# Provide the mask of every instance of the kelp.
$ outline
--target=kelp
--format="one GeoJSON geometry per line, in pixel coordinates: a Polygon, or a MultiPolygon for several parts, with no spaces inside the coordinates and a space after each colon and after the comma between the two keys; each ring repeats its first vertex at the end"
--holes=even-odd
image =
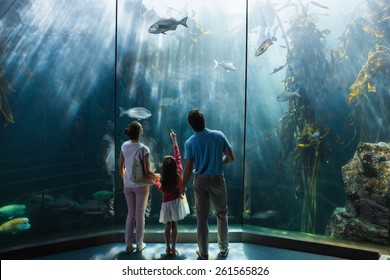
{"type": "Polygon", "coordinates": [[[303,197],[301,225],[301,230],[307,232],[314,232],[316,223],[317,199],[317,181],[320,164],[331,152],[325,143],[331,134],[330,129],[321,127],[319,124],[308,123],[300,133],[296,139],[297,143],[292,161],[295,168],[295,178],[296,186],[294,194],[295,199],[299,198],[298,191],[302,193],[303,197]]]}
{"type": "Polygon", "coordinates": [[[7,95],[7,93],[11,93],[15,91],[14,90],[10,82],[4,77],[2,68],[0,68],[0,114],[3,120],[4,126],[8,124],[14,124],[14,118],[11,107],[8,100],[7,95]]]}
{"type": "Polygon", "coordinates": [[[389,141],[390,129],[390,42],[390,4],[386,1],[375,1],[371,0],[366,3],[368,10],[358,19],[348,24],[347,32],[351,35],[351,30],[361,31],[352,36],[343,36],[342,40],[345,45],[354,38],[355,45],[359,46],[358,52],[353,46],[345,47],[345,56],[339,60],[344,62],[344,66],[349,66],[350,71],[344,71],[345,75],[353,75],[351,79],[345,81],[349,84],[348,99],[351,110],[349,119],[354,123],[357,132],[356,143],[363,141],[370,142],[389,141]],[[353,60],[346,58],[354,54],[353,60]]]}
{"type": "Polygon", "coordinates": [[[360,71],[355,81],[350,88],[350,93],[348,97],[348,101],[351,102],[360,94],[375,93],[377,92],[376,84],[381,83],[375,78],[381,73],[383,73],[389,77],[390,77],[390,49],[385,46],[377,45],[368,53],[367,61],[360,71]]]}
{"type": "MultiPolygon", "coordinates": [[[[278,133],[281,149],[278,160],[279,172],[292,171],[294,180],[293,194],[295,207],[301,207],[300,223],[295,222],[297,217],[292,217],[289,227],[314,234],[318,227],[316,219],[318,193],[326,193],[330,191],[319,189],[326,185],[319,184],[320,168],[330,157],[339,157],[328,147],[331,141],[335,144],[332,148],[341,150],[346,147],[353,149],[351,143],[355,143],[359,137],[359,128],[369,138],[388,142],[390,133],[390,74],[388,52],[390,37],[389,27],[390,21],[390,6],[388,1],[381,0],[377,1],[371,0],[358,4],[353,12],[357,16],[348,23],[342,36],[338,38],[338,48],[328,49],[325,44],[330,30],[317,28],[316,17],[309,13],[310,4],[304,4],[299,0],[294,0],[274,11],[276,19],[280,10],[294,6],[297,15],[290,17],[290,26],[281,36],[286,42],[287,50],[286,65],[286,76],[282,82],[285,91],[298,91],[301,98],[292,98],[279,121],[278,133]],[[330,120],[336,120],[336,117],[345,118],[345,128],[340,128],[341,123],[326,123],[330,120]],[[332,130],[341,130],[342,138],[332,130]]],[[[284,31],[282,22],[278,22],[280,29],[284,31]]],[[[337,158],[335,164],[340,164],[337,158]]]]}
{"type": "Polygon", "coordinates": [[[291,20],[291,26],[287,33],[290,40],[290,49],[287,56],[288,65],[285,78],[283,82],[286,91],[294,91],[298,89],[301,98],[291,99],[283,117],[279,120],[279,137],[283,147],[280,158],[285,164],[291,156],[291,160],[294,174],[295,188],[294,196],[302,205],[300,228],[303,232],[315,233],[317,206],[317,180],[321,160],[331,152],[325,144],[327,138],[331,135],[330,130],[326,129],[321,125],[316,123],[316,115],[318,111],[318,103],[327,93],[330,65],[326,58],[326,51],[322,40],[330,31],[318,29],[314,18],[307,15],[307,8],[302,7],[302,13],[291,20]]]}
{"type": "Polygon", "coordinates": [[[358,132],[358,141],[371,142],[377,142],[381,141],[388,142],[390,133],[390,48],[382,45],[377,45],[369,52],[367,60],[360,71],[355,81],[351,86],[348,98],[351,106],[351,119],[356,124],[358,132]]]}

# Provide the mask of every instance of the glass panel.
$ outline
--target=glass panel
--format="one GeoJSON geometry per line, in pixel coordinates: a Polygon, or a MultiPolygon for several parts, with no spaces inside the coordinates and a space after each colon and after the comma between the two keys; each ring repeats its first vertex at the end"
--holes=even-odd
{"type": "Polygon", "coordinates": [[[113,195],[111,186],[106,184],[99,150],[107,119],[114,122],[114,65],[115,5],[110,1],[25,0],[21,1],[1,1],[0,14],[0,83],[2,124],[0,128],[1,140],[0,180],[1,184],[0,207],[1,248],[36,241],[44,241],[60,237],[104,229],[114,224],[114,219],[109,212],[109,197],[113,195]]]}
{"type": "MultiPolygon", "coordinates": [[[[222,130],[232,144],[236,160],[225,168],[226,181],[228,185],[230,216],[231,222],[236,223],[241,222],[241,199],[243,144],[245,85],[245,1],[211,1],[207,2],[191,1],[142,1],[129,0],[119,1],[118,26],[118,69],[117,126],[119,133],[117,144],[118,149],[128,138],[123,132],[129,122],[138,119],[144,127],[143,141],[150,147],[157,172],[159,172],[164,155],[174,155],[169,134],[170,129],[175,129],[180,150],[184,160],[184,142],[194,133],[187,122],[187,114],[193,108],[200,108],[205,114],[207,128],[222,130]],[[158,30],[153,25],[162,19],[168,19],[167,28],[158,30]],[[126,110],[141,108],[138,115],[126,110]]],[[[147,220],[147,224],[157,223],[161,205],[161,193],[152,186],[150,216],[147,220]]],[[[192,180],[188,187],[188,197],[193,213],[194,207],[192,180]]],[[[195,224],[195,218],[192,214],[182,222],[195,224]]],[[[124,217],[117,220],[124,221],[124,217]]]]}
{"type": "Polygon", "coordinates": [[[389,243],[389,169],[370,159],[380,157],[385,161],[389,161],[389,145],[381,142],[389,142],[389,60],[389,6],[388,1],[367,1],[358,3],[354,1],[291,1],[287,2],[248,0],[248,98],[246,132],[245,189],[252,195],[246,200],[252,204],[246,207],[245,223],[268,227],[378,243],[389,243]],[[359,146],[360,153],[351,161],[360,142],[374,143],[369,147],[359,146]]]}
{"type": "MultiPolygon", "coordinates": [[[[157,172],[161,172],[161,163],[165,155],[173,155],[169,131],[175,130],[183,159],[185,141],[194,133],[187,122],[187,114],[194,107],[205,112],[206,128],[222,130],[232,145],[236,161],[224,167],[228,191],[230,223],[293,231],[295,235],[310,233],[320,237],[329,236],[389,245],[389,180],[390,142],[389,81],[390,57],[389,26],[390,10],[388,1],[308,1],[236,0],[222,1],[92,0],[88,1],[2,0],[0,7],[0,112],[2,117],[0,155],[0,249],[92,232],[96,233],[114,226],[123,230],[127,212],[121,177],[113,169],[117,164],[121,145],[128,139],[123,131],[130,121],[139,120],[144,128],[143,142],[151,149],[152,160],[157,172]],[[162,19],[166,19],[166,29],[159,28],[162,19]],[[115,216],[112,201],[115,196],[115,216]]],[[[152,186],[147,215],[147,226],[158,225],[162,194],[152,186]]],[[[181,223],[196,224],[192,180],[186,188],[192,214],[181,223]]]]}

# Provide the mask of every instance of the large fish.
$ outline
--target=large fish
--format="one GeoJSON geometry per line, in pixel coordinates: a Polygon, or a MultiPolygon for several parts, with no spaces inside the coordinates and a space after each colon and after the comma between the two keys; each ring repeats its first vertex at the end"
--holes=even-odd
{"type": "Polygon", "coordinates": [[[291,98],[296,97],[301,97],[297,88],[297,90],[293,92],[291,91],[284,91],[277,96],[276,100],[280,102],[289,101],[291,98]]]}
{"type": "Polygon", "coordinates": [[[121,107],[119,107],[120,111],[120,117],[124,115],[128,115],[131,118],[138,119],[136,120],[146,119],[150,117],[152,115],[150,111],[143,107],[134,107],[127,110],[121,107]]]}
{"type": "Polygon", "coordinates": [[[26,206],[24,205],[16,204],[12,204],[0,208],[0,216],[5,216],[9,219],[11,219],[15,217],[22,216],[24,215],[26,210],[26,206]]]}
{"type": "Polygon", "coordinates": [[[259,56],[265,52],[273,43],[273,41],[277,41],[277,38],[275,37],[270,38],[272,39],[267,39],[262,43],[260,45],[256,51],[255,55],[256,57],[259,56]]]}
{"type": "Polygon", "coordinates": [[[178,104],[178,101],[179,97],[175,98],[169,97],[165,97],[163,98],[162,98],[159,104],[159,105],[163,107],[167,107],[171,106],[175,104],[178,104]]]}
{"type": "Polygon", "coordinates": [[[0,232],[10,233],[14,234],[20,232],[20,231],[29,229],[31,226],[29,223],[29,219],[24,217],[19,217],[6,222],[1,225],[0,226],[0,232]]]}
{"type": "Polygon", "coordinates": [[[234,63],[227,61],[223,61],[219,62],[216,60],[214,60],[215,68],[219,67],[217,66],[221,66],[221,67],[229,72],[229,71],[233,71],[236,70],[236,65],[235,67],[234,63]]]}
{"type": "Polygon", "coordinates": [[[186,22],[188,18],[189,17],[186,17],[179,21],[178,21],[173,18],[167,19],[161,19],[157,21],[157,22],[150,26],[149,30],[148,28],[149,33],[154,34],[161,34],[159,33],[166,34],[165,31],[171,31],[176,30],[178,25],[182,25],[188,28],[186,22]]]}

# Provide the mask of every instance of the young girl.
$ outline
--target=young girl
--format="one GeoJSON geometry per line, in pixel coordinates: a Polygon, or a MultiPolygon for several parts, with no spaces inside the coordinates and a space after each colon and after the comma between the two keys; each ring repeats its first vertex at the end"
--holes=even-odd
{"type": "Polygon", "coordinates": [[[183,170],[181,160],[180,152],[177,145],[175,132],[171,129],[170,135],[174,149],[174,157],[170,156],[166,156],[163,161],[160,181],[157,185],[158,189],[163,192],[162,203],[159,220],[159,222],[165,224],[165,231],[166,253],[167,256],[176,256],[178,253],[176,249],[176,243],[178,234],[177,227],[177,221],[182,219],[190,213],[187,201],[182,193],[182,174],[183,170]],[[170,239],[172,242],[172,247],[170,247],[170,239]]]}

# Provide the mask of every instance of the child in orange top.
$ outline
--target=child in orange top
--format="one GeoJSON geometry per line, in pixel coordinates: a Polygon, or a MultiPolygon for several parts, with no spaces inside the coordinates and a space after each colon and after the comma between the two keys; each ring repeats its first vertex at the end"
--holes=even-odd
{"type": "Polygon", "coordinates": [[[177,227],[177,221],[182,219],[190,213],[187,201],[181,193],[182,191],[182,174],[183,170],[180,152],[177,145],[175,132],[171,129],[170,136],[172,140],[174,149],[174,157],[170,156],[165,157],[162,165],[161,180],[156,184],[158,189],[163,192],[161,209],[160,213],[159,222],[165,224],[165,231],[166,253],[167,256],[176,256],[178,253],[176,249],[176,243],[178,234],[177,227]],[[170,240],[172,240],[172,247],[170,247],[170,240]]]}

